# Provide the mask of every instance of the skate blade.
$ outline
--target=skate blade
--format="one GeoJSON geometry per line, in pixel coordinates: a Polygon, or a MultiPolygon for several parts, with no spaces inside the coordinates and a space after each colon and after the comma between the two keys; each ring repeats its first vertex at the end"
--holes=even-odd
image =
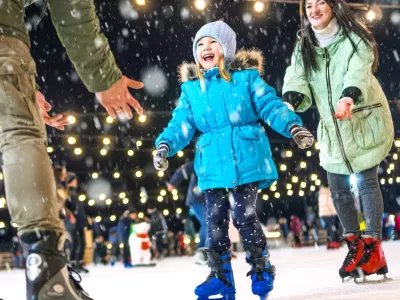
{"type": "Polygon", "coordinates": [[[206,296],[204,297],[200,296],[196,299],[199,300],[235,300],[235,294],[227,294],[225,296],[219,295],[206,296]]]}
{"type": "MultiPolygon", "coordinates": [[[[369,276],[368,274],[366,275],[364,273],[361,269],[362,268],[357,268],[357,270],[359,274],[359,278],[354,278],[354,282],[357,284],[376,284],[383,283],[388,281],[392,281],[394,279],[386,277],[386,274],[382,274],[383,278],[379,280],[367,280],[366,276],[369,276]],[[362,280],[357,280],[360,279],[362,280]]],[[[375,274],[371,274],[369,275],[373,275],[375,274]]]]}

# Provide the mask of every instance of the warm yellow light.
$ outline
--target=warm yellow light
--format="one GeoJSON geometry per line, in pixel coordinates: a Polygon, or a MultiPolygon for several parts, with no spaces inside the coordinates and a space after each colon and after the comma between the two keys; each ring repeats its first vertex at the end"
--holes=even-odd
{"type": "Polygon", "coordinates": [[[134,155],[134,151],[132,150],[128,150],[127,152],[128,156],[133,156],[134,155]]]}
{"type": "Polygon", "coordinates": [[[53,153],[54,152],[54,148],[50,146],[48,147],[47,148],[47,152],[49,153],[53,153]]]}
{"type": "Polygon", "coordinates": [[[389,166],[390,169],[393,170],[395,169],[395,167],[394,163],[391,163],[389,166]]]}
{"type": "Polygon", "coordinates": [[[113,176],[115,179],[119,179],[120,177],[121,176],[119,172],[115,172],[113,175],[113,176]]]}
{"type": "Polygon", "coordinates": [[[100,150],[100,154],[103,156],[107,155],[108,151],[107,150],[103,148],[103,149],[100,150]]]}
{"type": "Polygon", "coordinates": [[[391,171],[391,169],[387,169],[387,174],[391,174],[392,169],[391,171]]]}
{"type": "Polygon", "coordinates": [[[304,168],[303,169],[307,168],[307,163],[305,162],[301,162],[300,164],[300,168],[304,168]]]}
{"type": "Polygon", "coordinates": [[[182,213],[182,209],[181,208],[177,208],[176,211],[177,214],[181,214],[182,213]]]}
{"type": "Polygon", "coordinates": [[[6,206],[6,199],[3,197],[1,197],[0,200],[0,208],[5,208],[6,206]]]}
{"type": "Polygon", "coordinates": [[[280,166],[280,170],[282,171],[286,171],[287,170],[287,166],[285,164],[281,164],[280,166]]]}
{"type": "Polygon", "coordinates": [[[114,121],[112,117],[108,116],[107,115],[106,121],[107,123],[112,124],[114,121]]]}
{"type": "Polygon", "coordinates": [[[4,176],[1,172],[0,175],[0,180],[4,180],[4,176]]]}
{"type": "Polygon", "coordinates": [[[293,194],[293,190],[288,190],[287,193],[288,196],[292,196],[293,194]]]}
{"type": "Polygon", "coordinates": [[[122,200],[123,204],[128,204],[129,203],[129,199],[127,198],[125,198],[122,200]]]}
{"type": "Polygon", "coordinates": [[[169,214],[169,210],[165,209],[163,212],[164,217],[165,216],[168,216],[169,214]]]}
{"type": "Polygon", "coordinates": [[[104,194],[100,194],[99,196],[99,200],[104,201],[106,199],[106,195],[104,194]]]}
{"type": "Polygon", "coordinates": [[[120,249],[124,248],[124,243],[120,243],[119,246],[120,249]]]}
{"type": "Polygon", "coordinates": [[[306,182],[301,182],[300,185],[301,188],[306,188],[307,185],[306,182]]]}
{"type": "Polygon", "coordinates": [[[286,189],[291,190],[292,188],[292,184],[288,183],[286,186],[286,189]]]}
{"type": "Polygon", "coordinates": [[[367,19],[371,22],[376,19],[376,13],[374,11],[370,10],[366,15],[367,19]]]}
{"type": "Polygon", "coordinates": [[[396,140],[395,142],[395,146],[399,148],[400,146],[400,140],[396,140]]]}
{"type": "Polygon", "coordinates": [[[147,116],[145,115],[140,115],[138,118],[139,122],[141,123],[145,123],[147,120],[147,116]]]}
{"type": "Polygon", "coordinates": [[[164,189],[160,191],[160,195],[162,196],[166,196],[167,193],[166,190],[165,191],[164,189]]]}
{"type": "Polygon", "coordinates": [[[111,217],[110,215],[110,221],[114,222],[116,219],[116,215],[112,215],[111,217]]]}
{"type": "Polygon", "coordinates": [[[265,7],[265,4],[263,2],[257,1],[254,5],[254,10],[259,13],[263,12],[265,7]]]}
{"type": "Polygon", "coordinates": [[[385,179],[383,178],[381,178],[380,182],[383,186],[385,183],[385,179]]]}
{"type": "Polygon", "coordinates": [[[311,180],[314,181],[315,181],[319,178],[318,177],[316,174],[312,174],[311,176],[311,180]]]}
{"type": "Polygon", "coordinates": [[[143,197],[141,197],[140,200],[141,203],[145,204],[147,202],[147,198],[143,197]]]}
{"type": "Polygon", "coordinates": [[[393,154],[393,159],[396,160],[398,160],[398,154],[396,153],[393,154]]]}
{"type": "Polygon", "coordinates": [[[163,177],[165,175],[164,171],[160,171],[162,170],[158,171],[157,175],[159,176],[157,177],[163,177]]]}
{"type": "Polygon", "coordinates": [[[275,198],[280,198],[280,196],[281,196],[279,192],[276,192],[274,195],[275,198]]]}
{"type": "Polygon", "coordinates": [[[195,242],[196,244],[200,243],[200,239],[197,235],[195,238],[195,242]]]}
{"type": "Polygon", "coordinates": [[[177,195],[178,193],[177,189],[173,189],[171,192],[173,195],[177,195]]]}
{"type": "Polygon", "coordinates": [[[272,191],[276,191],[277,190],[277,186],[274,185],[270,187],[271,192],[272,191]]]}
{"type": "Polygon", "coordinates": [[[112,199],[107,199],[105,203],[107,204],[105,205],[111,205],[112,203],[112,199]]]}
{"type": "Polygon", "coordinates": [[[144,6],[146,3],[146,1],[144,0],[136,0],[136,3],[141,6],[144,6]]]}
{"type": "Polygon", "coordinates": [[[296,183],[300,180],[299,179],[297,176],[293,176],[292,178],[292,182],[295,183],[296,183]]]}
{"type": "Polygon", "coordinates": [[[144,217],[144,213],[143,212],[139,212],[138,216],[139,218],[143,218],[144,217]]]}
{"type": "Polygon", "coordinates": [[[200,10],[204,10],[205,9],[207,4],[205,0],[195,0],[195,5],[196,9],[200,10]]]}
{"type": "Polygon", "coordinates": [[[119,197],[121,199],[126,198],[126,196],[127,196],[125,192],[120,192],[119,197]]]}
{"type": "Polygon", "coordinates": [[[400,177],[396,177],[396,183],[400,183],[400,177]]]}
{"type": "Polygon", "coordinates": [[[101,222],[102,218],[101,216],[97,216],[95,219],[96,222],[101,222]]]}
{"type": "Polygon", "coordinates": [[[103,138],[103,144],[106,145],[110,145],[111,143],[111,139],[107,137],[103,138]]]}
{"type": "Polygon", "coordinates": [[[137,172],[136,170],[135,176],[139,178],[142,177],[143,174],[142,173],[139,169],[137,172]]]}
{"type": "Polygon", "coordinates": [[[107,243],[107,249],[112,249],[113,245],[114,244],[109,243],[108,245],[107,243]]]}
{"type": "Polygon", "coordinates": [[[95,173],[92,173],[91,177],[94,179],[95,179],[99,178],[99,174],[97,172],[93,172],[95,173]]]}
{"type": "Polygon", "coordinates": [[[79,201],[85,201],[86,199],[86,195],[82,194],[78,197],[79,201]]]}
{"type": "Polygon", "coordinates": [[[137,147],[141,147],[143,144],[144,143],[140,140],[136,141],[136,143],[137,147]]]}
{"type": "Polygon", "coordinates": [[[321,184],[321,180],[317,179],[315,182],[316,187],[317,186],[320,186],[321,184]]]}
{"type": "Polygon", "coordinates": [[[191,243],[191,239],[189,238],[184,238],[184,243],[185,245],[189,245],[191,243]]]}
{"type": "Polygon", "coordinates": [[[311,157],[312,156],[312,152],[308,150],[306,153],[306,155],[307,157],[311,157]]]}
{"type": "Polygon", "coordinates": [[[313,191],[317,190],[316,189],[316,188],[313,184],[311,187],[310,185],[310,190],[313,191]]]}
{"type": "Polygon", "coordinates": [[[264,194],[262,198],[264,198],[262,199],[266,201],[269,200],[269,196],[266,194],[264,194]]]}
{"type": "Polygon", "coordinates": [[[92,199],[88,201],[88,205],[90,206],[94,206],[95,204],[95,200],[92,199]]]}
{"type": "Polygon", "coordinates": [[[318,150],[320,150],[320,146],[319,142],[315,142],[315,148],[318,150]]]}
{"type": "Polygon", "coordinates": [[[69,122],[69,124],[75,124],[76,122],[77,121],[75,116],[70,115],[70,116],[67,117],[67,119],[69,122]]]}
{"type": "Polygon", "coordinates": [[[78,156],[82,154],[83,152],[83,150],[82,149],[78,147],[79,148],[75,148],[74,150],[74,154],[78,156]]]}
{"type": "Polygon", "coordinates": [[[305,194],[303,190],[300,190],[299,192],[299,196],[301,197],[305,196],[303,195],[305,194]]]}
{"type": "Polygon", "coordinates": [[[0,229],[1,229],[5,228],[5,224],[2,220],[0,223],[0,229]]]}
{"type": "Polygon", "coordinates": [[[76,144],[77,140],[76,138],[71,136],[72,137],[68,137],[68,144],[72,145],[76,144]]]}
{"type": "Polygon", "coordinates": [[[265,235],[267,239],[270,238],[279,238],[281,236],[281,232],[277,231],[273,231],[275,232],[267,232],[265,235]]]}
{"type": "Polygon", "coordinates": [[[393,184],[393,178],[389,178],[388,181],[389,184],[393,184]]]}
{"type": "Polygon", "coordinates": [[[13,222],[12,221],[12,225],[14,228],[18,228],[18,224],[13,222]]]}
{"type": "Polygon", "coordinates": [[[293,156],[293,152],[289,150],[287,150],[286,153],[286,157],[292,157],[293,156]]]}
{"type": "Polygon", "coordinates": [[[177,195],[173,195],[173,200],[177,201],[178,199],[179,201],[179,196],[177,195]]]}
{"type": "Polygon", "coordinates": [[[177,155],[179,156],[177,157],[183,157],[184,156],[184,152],[182,151],[178,151],[177,155]]]}
{"type": "Polygon", "coordinates": [[[163,201],[163,197],[162,196],[158,196],[157,199],[158,202],[162,202],[163,201]]]}

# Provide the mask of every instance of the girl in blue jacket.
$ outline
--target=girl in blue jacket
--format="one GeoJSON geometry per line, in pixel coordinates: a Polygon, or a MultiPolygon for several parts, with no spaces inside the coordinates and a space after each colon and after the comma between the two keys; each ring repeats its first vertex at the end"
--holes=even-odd
{"type": "Polygon", "coordinates": [[[235,299],[235,288],[230,259],[230,241],[228,236],[229,220],[229,210],[232,209],[232,218],[235,226],[241,234],[247,256],[246,260],[251,266],[252,292],[263,300],[272,289],[275,271],[270,263],[266,240],[256,214],[255,207],[258,190],[268,187],[278,178],[276,166],[273,161],[268,139],[263,128],[257,121],[261,119],[275,130],[286,137],[291,138],[302,148],[312,147],[313,135],[302,127],[302,121],[276,94],[274,89],[267,85],[261,77],[263,70],[263,57],[259,51],[241,51],[236,54],[236,33],[222,20],[204,25],[196,35],[193,46],[193,52],[196,64],[183,64],[180,68],[180,79],[182,83],[182,92],[178,105],[173,112],[173,117],[168,126],[157,139],[155,144],[157,149],[153,159],[155,168],[159,170],[167,170],[168,164],[166,157],[172,156],[190,143],[197,129],[201,134],[196,143],[195,170],[199,178],[199,188],[205,192],[208,230],[208,258],[211,271],[205,282],[196,287],[195,294],[201,299],[209,299],[209,296],[220,294],[226,299],[235,299]]]}

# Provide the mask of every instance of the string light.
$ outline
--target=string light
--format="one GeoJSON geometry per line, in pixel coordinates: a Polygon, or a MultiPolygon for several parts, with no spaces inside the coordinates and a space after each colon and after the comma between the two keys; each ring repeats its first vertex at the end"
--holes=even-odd
{"type": "Polygon", "coordinates": [[[136,0],[136,3],[141,6],[144,6],[146,3],[146,1],[144,0],[136,0]]]}
{"type": "Polygon", "coordinates": [[[311,157],[312,156],[312,152],[308,150],[306,153],[306,155],[307,157],[311,157]]]}
{"type": "Polygon", "coordinates": [[[141,115],[138,117],[138,121],[141,123],[145,123],[147,120],[147,116],[145,115],[141,115]]]}
{"type": "Polygon", "coordinates": [[[127,151],[128,156],[133,156],[134,155],[134,151],[130,149],[130,150],[127,151]]]}
{"type": "Polygon", "coordinates": [[[176,213],[180,215],[182,213],[182,209],[181,208],[177,208],[176,211],[176,213]]]}
{"type": "Polygon", "coordinates": [[[167,193],[166,190],[165,191],[164,189],[160,191],[160,195],[162,196],[166,196],[167,193]]]}
{"type": "Polygon", "coordinates": [[[106,195],[104,194],[100,194],[99,196],[99,200],[104,201],[106,199],[106,195]]]}
{"type": "Polygon", "coordinates": [[[195,5],[196,9],[200,10],[204,10],[206,8],[206,4],[207,5],[205,0],[195,0],[195,5]]]}
{"type": "Polygon", "coordinates": [[[262,199],[266,201],[269,200],[269,196],[266,194],[264,194],[262,198],[262,199]]]}
{"type": "Polygon", "coordinates": [[[0,173],[0,180],[4,180],[4,176],[3,173],[0,173]]]}
{"type": "Polygon", "coordinates": [[[76,144],[77,140],[75,137],[69,136],[67,142],[68,140],[68,144],[72,145],[76,144]]]}
{"type": "Polygon", "coordinates": [[[95,179],[99,178],[99,174],[97,172],[93,172],[95,173],[92,173],[91,177],[94,179],[95,179]]]}
{"type": "Polygon", "coordinates": [[[1,197],[0,200],[0,208],[5,208],[6,206],[6,199],[3,197],[1,197]]]}
{"type": "Polygon", "coordinates": [[[67,119],[69,122],[69,124],[75,124],[77,120],[75,116],[71,115],[67,117],[67,119]]]}
{"type": "Polygon", "coordinates": [[[90,206],[94,206],[95,204],[95,200],[92,199],[88,201],[88,205],[90,206]]]}
{"type": "Polygon", "coordinates": [[[139,178],[142,177],[142,172],[140,171],[136,171],[135,176],[139,178]]]}
{"type": "Polygon", "coordinates": [[[147,202],[147,198],[143,197],[141,197],[140,200],[141,203],[144,204],[147,202]]]}
{"type": "Polygon", "coordinates": [[[389,178],[388,181],[389,184],[393,184],[393,178],[389,178]]]}
{"type": "Polygon", "coordinates": [[[177,195],[173,195],[173,200],[177,201],[178,199],[179,201],[179,196],[177,195]]]}
{"type": "Polygon", "coordinates": [[[107,204],[105,205],[111,205],[112,203],[112,199],[107,199],[105,203],[107,204]]]}
{"type": "Polygon", "coordinates": [[[95,220],[97,223],[101,222],[102,218],[101,216],[97,216],[95,219],[95,220]]]}
{"type": "Polygon", "coordinates": [[[315,181],[319,178],[318,177],[316,174],[312,174],[311,176],[311,180],[314,181],[315,181]]]}
{"type": "Polygon", "coordinates": [[[278,188],[274,185],[273,184],[270,188],[271,191],[276,191],[277,189],[278,188]]]}
{"type": "Polygon", "coordinates": [[[301,197],[305,196],[303,195],[305,194],[303,190],[300,190],[299,192],[299,196],[301,197]]]}
{"type": "Polygon", "coordinates": [[[316,188],[313,184],[311,187],[310,185],[310,190],[313,191],[317,190],[316,189],[316,188]]]}
{"type": "Polygon", "coordinates": [[[108,124],[112,124],[114,121],[114,120],[111,116],[107,116],[106,121],[108,124]]]}
{"type": "Polygon", "coordinates": [[[110,145],[111,143],[111,139],[107,137],[103,138],[103,144],[106,145],[110,145]]]}
{"type": "Polygon", "coordinates": [[[289,150],[287,150],[286,153],[286,157],[292,157],[293,156],[293,152],[289,150]]]}
{"type": "Polygon", "coordinates": [[[263,2],[257,1],[254,5],[254,10],[259,13],[263,12],[265,7],[265,4],[263,2]]]}
{"type": "Polygon", "coordinates": [[[129,199],[127,198],[125,198],[122,200],[123,204],[128,204],[129,203],[129,199]]]}
{"type": "Polygon", "coordinates": [[[103,149],[100,150],[100,154],[103,156],[107,155],[108,151],[107,150],[103,148],[103,149]]]}
{"type": "Polygon", "coordinates": [[[50,146],[47,147],[47,152],[49,153],[53,153],[54,152],[54,148],[50,146]]]}
{"type": "Polygon", "coordinates": [[[321,184],[321,180],[317,179],[315,182],[316,187],[317,186],[320,186],[321,184]]]}
{"type": "Polygon", "coordinates": [[[116,215],[111,215],[110,217],[110,221],[114,222],[115,220],[116,222],[116,215]]]}
{"type": "Polygon", "coordinates": [[[164,217],[165,216],[168,216],[169,214],[169,210],[167,209],[166,208],[163,212],[164,217]]]}
{"type": "Polygon", "coordinates": [[[300,185],[301,188],[306,188],[307,185],[306,182],[301,182],[300,185]]]}
{"type": "Polygon", "coordinates": [[[281,195],[280,194],[279,192],[276,192],[274,195],[275,198],[279,199],[281,195]]]}
{"type": "Polygon", "coordinates": [[[121,192],[119,195],[120,200],[121,199],[126,198],[126,193],[125,192],[121,192]]]}
{"type": "Polygon", "coordinates": [[[287,193],[288,196],[292,196],[293,194],[293,190],[288,190],[287,193]]]}
{"type": "Polygon", "coordinates": [[[141,147],[143,144],[144,143],[140,140],[138,140],[137,142],[136,140],[136,145],[137,147],[141,147]]]}
{"type": "Polygon", "coordinates": [[[162,196],[158,196],[157,199],[158,202],[162,202],[163,201],[163,197],[162,196]]]}
{"type": "Polygon", "coordinates": [[[391,163],[389,166],[390,169],[393,170],[395,169],[395,167],[394,163],[391,163]]]}
{"type": "Polygon", "coordinates": [[[86,195],[82,194],[78,197],[79,201],[83,201],[82,202],[86,200],[86,195]]]}
{"type": "Polygon", "coordinates": [[[182,151],[178,151],[177,156],[179,157],[183,157],[184,156],[184,152],[182,151]]]}
{"type": "Polygon", "coordinates": [[[303,169],[307,168],[307,163],[305,162],[301,162],[300,164],[300,168],[304,168],[303,169]]]}
{"type": "Polygon", "coordinates": [[[287,166],[285,164],[281,164],[280,166],[280,170],[282,171],[286,171],[287,170],[287,166]]]}
{"type": "Polygon", "coordinates": [[[292,184],[288,183],[287,182],[286,189],[291,190],[292,188],[292,184]]]}
{"type": "Polygon", "coordinates": [[[176,189],[174,189],[170,192],[174,195],[177,195],[178,194],[178,190],[176,189]]]}
{"type": "Polygon", "coordinates": [[[296,183],[300,180],[299,179],[297,176],[293,176],[292,178],[292,182],[295,183],[296,183]]]}
{"type": "Polygon", "coordinates": [[[1,229],[5,228],[5,224],[2,220],[0,223],[0,229],[1,229]]]}
{"type": "Polygon", "coordinates": [[[143,212],[139,212],[138,216],[139,218],[143,218],[144,217],[144,213],[143,212]]]}
{"type": "Polygon", "coordinates": [[[121,176],[119,172],[115,172],[113,175],[113,176],[115,179],[119,179],[120,177],[121,176]]]}
{"type": "Polygon", "coordinates": [[[78,156],[82,154],[83,152],[83,150],[82,149],[78,147],[79,148],[75,148],[74,150],[74,154],[78,156]]]}
{"type": "Polygon", "coordinates": [[[157,175],[159,176],[157,177],[163,177],[165,175],[164,171],[160,171],[162,170],[158,171],[157,175]]]}

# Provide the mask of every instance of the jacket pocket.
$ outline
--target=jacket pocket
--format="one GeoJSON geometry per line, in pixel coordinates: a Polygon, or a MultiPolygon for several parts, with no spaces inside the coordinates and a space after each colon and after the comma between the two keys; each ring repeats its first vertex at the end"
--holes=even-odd
{"type": "Polygon", "coordinates": [[[214,172],[215,166],[213,166],[213,157],[211,141],[211,136],[200,136],[197,142],[196,146],[195,163],[194,165],[196,173],[199,177],[211,176],[214,172]]]}
{"type": "Polygon", "coordinates": [[[320,150],[324,152],[325,153],[330,153],[331,151],[331,142],[328,131],[325,125],[323,120],[321,119],[318,125],[317,132],[317,140],[320,146],[320,150]]]}
{"type": "Polygon", "coordinates": [[[352,111],[353,115],[352,126],[353,136],[355,141],[360,148],[365,149],[369,149],[374,147],[382,143],[386,140],[388,136],[388,132],[385,120],[385,113],[381,103],[371,105],[357,108],[352,111]]]}
{"type": "Polygon", "coordinates": [[[259,128],[255,128],[250,126],[246,126],[238,128],[237,133],[238,139],[237,143],[238,151],[238,155],[237,159],[240,159],[237,163],[245,169],[251,169],[255,168],[258,164],[259,160],[257,159],[260,157],[264,157],[267,150],[267,145],[263,144],[261,138],[263,137],[261,133],[259,128]]]}

